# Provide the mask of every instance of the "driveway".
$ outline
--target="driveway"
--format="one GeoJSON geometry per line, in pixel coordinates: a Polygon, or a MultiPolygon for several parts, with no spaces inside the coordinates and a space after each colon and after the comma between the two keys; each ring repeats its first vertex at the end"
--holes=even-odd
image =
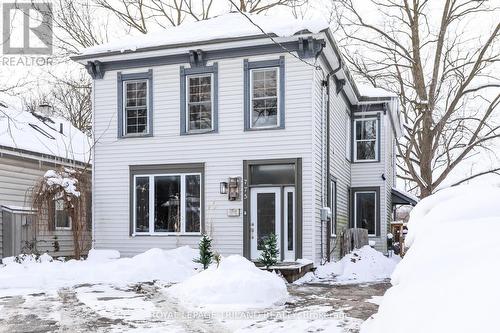
{"type": "Polygon", "coordinates": [[[147,333],[164,332],[180,333],[209,332],[217,333],[232,332],[358,332],[360,324],[378,309],[377,297],[383,295],[390,285],[386,282],[368,284],[338,285],[315,284],[289,285],[289,291],[292,297],[290,302],[282,306],[263,311],[230,312],[210,312],[202,310],[184,309],[177,301],[161,291],[164,286],[158,283],[144,283],[121,288],[108,285],[81,285],[51,293],[41,293],[0,297],[0,332],[123,332],[143,332],[147,333]]]}

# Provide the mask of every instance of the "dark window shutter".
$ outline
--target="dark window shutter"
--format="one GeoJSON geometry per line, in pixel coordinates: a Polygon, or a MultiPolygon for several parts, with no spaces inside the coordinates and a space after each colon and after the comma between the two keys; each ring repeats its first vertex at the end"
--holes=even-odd
{"type": "Polygon", "coordinates": [[[47,210],[48,231],[54,231],[55,229],[55,203],[53,200],[49,200],[47,210]]]}

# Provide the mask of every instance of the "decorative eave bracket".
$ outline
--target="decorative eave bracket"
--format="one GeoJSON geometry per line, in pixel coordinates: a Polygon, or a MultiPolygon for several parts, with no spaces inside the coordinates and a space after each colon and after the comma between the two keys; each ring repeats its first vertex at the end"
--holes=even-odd
{"type": "Polygon", "coordinates": [[[102,79],[105,73],[103,64],[99,61],[93,61],[95,62],[89,61],[85,66],[85,67],[90,75],[93,79],[102,79]]]}
{"type": "Polygon", "coordinates": [[[306,37],[308,38],[299,37],[298,41],[299,45],[297,53],[300,58],[317,58],[326,44],[323,40],[314,39],[312,36],[306,37]]]}
{"type": "Polygon", "coordinates": [[[205,67],[206,65],[206,61],[205,52],[200,49],[196,49],[198,50],[190,50],[189,53],[189,60],[191,67],[191,68],[198,67],[205,67]]]}

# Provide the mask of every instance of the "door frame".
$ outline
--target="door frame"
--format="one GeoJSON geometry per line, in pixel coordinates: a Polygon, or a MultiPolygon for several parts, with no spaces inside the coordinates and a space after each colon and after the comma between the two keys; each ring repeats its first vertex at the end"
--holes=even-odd
{"type": "MultiPolygon", "coordinates": [[[[303,214],[302,195],[302,158],[289,158],[287,159],[273,159],[251,160],[243,160],[243,182],[242,189],[243,211],[243,256],[251,261],[251,225],[250,188],[259,187],[281,187],[281,189],[288,186],[294,187],[295,193],[295,259],[302,258],[302,218],[303,214]],[[250,166],[255,165],[269,165],[272,164],[295,164],[295,184],[280,184],[258,185],[250,185],[249,180],[250,166]]],[[[284,257],[283,251],[280,251],[280,260],[282,261],[284,257]]],[[[283,237],[281,240],[281,248],[284,248],[283,237]]],[[[283,211],[281,215],[283,217],[283,211]]]]}

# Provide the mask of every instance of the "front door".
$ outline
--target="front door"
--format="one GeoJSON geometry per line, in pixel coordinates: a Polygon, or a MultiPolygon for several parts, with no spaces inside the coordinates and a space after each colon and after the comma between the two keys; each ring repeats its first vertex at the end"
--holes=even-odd
{"type": "Polygon", "coordinates": [[[261,254],[263,241],[272,233],[276,234],[278,248],[280,251],[281,237],[281,187],[263,187],[261,188],[251,188],[251,217],[250,221],[251,225],[251,230],[250,234],[251,238],[251,259],[258,259],[261,254]]]}

